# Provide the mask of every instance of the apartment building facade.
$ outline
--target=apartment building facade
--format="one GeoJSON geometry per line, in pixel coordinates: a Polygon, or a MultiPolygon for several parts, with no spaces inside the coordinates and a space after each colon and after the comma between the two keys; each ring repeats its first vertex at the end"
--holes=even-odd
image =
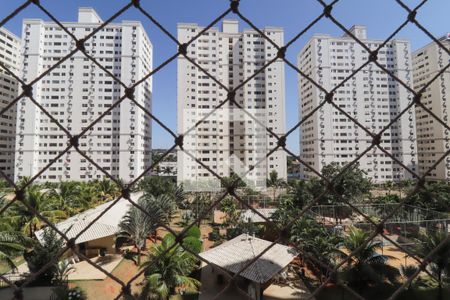
{"type": "MultiPolygon", "coordinates": [[[[419,172],[422,176],[439,161],[450,148],[450,132],[439,122],[421,107],[416,107],[418,156],[419,172]]],[[[449,61],[450,57],[445,50],[440,47],[437,43],[432,42],[413,53],[413,67],[414,89],[420,92],[424,86],[436,76],[438,72],[445,68],[449,61]]],[[[440,119],[448,125],[450,112],[450,71],[446,70],[423,91],[421,100],[423,104],[435,114],[440,119]]],[[[425,178],[429,180],[450,180],[450,157],[448,156],[437,164],[437,166],[425,178]]],[[[450,33],[438,39],[445,48],[450,49],[450,33]]]]}
{"type": "MultiPolygon", "coordinates": [[[[335,91],[333,99],[334,103],[376,135],[397,116],[413,99],[413,95],[381,69],[371,62],[335,91]]],[[[372,137],[344,114],[327,102],[306,121],[300,127],[300,156],[310,166],[319,171],[325,166],[334,162],[342,166],[354,160],[372,144],[372,137]]],[[[298,67],[329,92],[368,60],[370,54],[350,36],[334,37],[327,35],[315,34],[298,54],[298,67]]],[[[382,134],[380,146],[413,171],[417,172],[417,153],[415,115],[414,110],[410,109],[401,118],[382,134]]],[[[376,183],[411,178],[411,174],[378,148],[374,147],[359,159],[360,168],[376,183]]],[[[377,61],[408,85],[412,87],[412,61],[409,41],[396,39],[386,43],[379,51],[377,61]]],[[[300,118],[309,114],[325,99],[326,94],[300,75],[299,81],[300,118]]],[[[376,49],[384,42],[381,40],[368,39],[365,26],[354,25],[349,31],[372,50],[376,49]]],[[[301,173],[303,178],[307,179],[316,175],[307,167],[303,166],[301,173]]]]}
{"type": "MultiPolygon", "coordinates": [[[[276,171],[281,178],[287,178],[285,153],[281,150],[275,152],[266,159],[267,152],[276,147],[276,139],[268,135],[265,127],[269,128],[279,135],[285,134],[285,124],[284,65],[279,59],[235,92],[235,103],[228,101],[215,112],[211,114],[212,110],[229,96],[225,89],[184,57],[179,57],[177,73],[178,122],[177,126],[179,134],[184,134],[184,148],[190,155],[179,150],[177,180],[190,189],[218,187],[221,182],[204,167],[205,165],[219,176],[225,177],[235,173],[241,176],[251,187],[264,188],[267,176],[272,171],[276,171]],[[239,106],[255,117],[251,117],[242,111],[239,106]],[[246,172],[253,166],[253,171],[246,172]],[[200,160],[201,164],[193,158],[200,160]]],[[[235,88],[276,56],[278,50],[255,30],[239,30],[238,20],[224,20],[221,31],[214,27],[205,32],[187,48],[187,55],[228,89],[235,88]]],[[[204,29],[196,24],[178,24],[178,40],[182,43],[187,42],[204,29]]],[[[268,27],[261,30],[278,45],[283,46],[283,29],[268,27]]]]}
{"type": "MultiPolygon", "coordinates": [[[[125,88],[97,66],[80,51],[78,51],[33,85],[33,95],[36,101],[73,135],[79,134],[108,109],[124,94],[125,88]]],[[[151,155],[151,118],[127,98],[122,103],[102,118],[79,139],[79,149],[93,160],[98,165],[113,176],[127,181],[137,177],[150,165],[151,155]]],[[[136,82],[152,70],[152,45],[141,23],[134,21],[123,21],[117,24],[108,24],[84,43],[85,51],[127,86],[136,82]]],[[[22,98],[18,104],[17,125],[15,179],[36,174],[50,163],[59,153],[65,149],[69,141],[64,131],[60,128],[39,108],[26,98],[22,98]]],[[[23,21],[22,40],[23,63],[21,73],[24,81],[29,82],[56,64],[77,47],[73,39],[56,24],[36,19],[27,19],[23,21]]],[[[44,181],[77,180],[85,181],[97,179],[101,179],[105,176],[95,165],[72,148],[54,162],[38,179],[44,181]]],[[[73,35],[80,39],[88,35],[104,22],[92,8],[80,8],[78,12],[78,21],[63,23],[73,35]]],[[[150,77],[135,88],[134,95],[135,101],[151,112],[152,82],[150,77]]]]}
{"type": "MultiPolygon", "coordinates": [[[[6,69],[12,72],[18,77],[21,57],[20,56],[20,47],[21,43],[19,38],[4,28],[0,28],[0,62],[5,68],[0,67],[0,112],[4,112],[0,116],[0,169],[2,173],[12,180],[14,175],[14,161],[15,143],[16,121],[16,105],[9,105],[14,101],[18,95],[18,82],[6,69]]],[[[0,176],[2,180],[4,178],[0,176]]]]}

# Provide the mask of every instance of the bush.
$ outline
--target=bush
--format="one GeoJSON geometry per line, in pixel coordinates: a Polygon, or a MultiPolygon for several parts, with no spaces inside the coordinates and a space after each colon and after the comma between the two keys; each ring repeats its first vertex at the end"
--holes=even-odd
{"type": "MultiPolygon", "coordinates": [[[[24,254],[24,257],[31,272],[35,273],[39,271],[56,257],[60,251],[63,247],[64,242],[54,230],[46,228],[43,233],[42,238],[42,243],[36,242],[34,246],[32,251],[24,254]]],[[[57,267],[58,261],[54,261],[54,263],[43,272],[41,273],[33,280],[32,285],[39,286],[51,286],[56,276],[57,272],[57,267]]]]}
{"type": "Polygon", "coordinates": [[[222,239],[222,236],[221,236],[218,228],[213,228],[212,232],[209,233],[208,238],[211,241],[217,241],[222,239]]]}
{"type": "Polygon", "coordinates": [[[87,300],[87,296],[85,292],[79,288],[73,288],[61,287],[53,290],[54,294],[53,293],[54,296],[50,299],[55,300],[87,300]]]}

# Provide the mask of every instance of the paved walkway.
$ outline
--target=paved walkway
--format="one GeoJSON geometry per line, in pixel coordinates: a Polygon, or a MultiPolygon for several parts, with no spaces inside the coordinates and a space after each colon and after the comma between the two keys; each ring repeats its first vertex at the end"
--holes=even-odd
{"type": "MultiPolygon", "coordinates": [[[[83,280],[103,280],[108,276],[102,272],[94,267],[86,261],[82,261],[72,266],[76,269],[68,274],[68,281],[83,280]]],[[[120,263],[123,258],[121,255],[109,254],[101,258],[100,256],[89,259],[108,272],[112,272],[116,266],[120,263]]]]}
{"type": "MultiPolygon", "coordinates": [[[[73,265],[74,270],[68,274],[68,281],[83,280],[103,280],[108,276],[102,272],[94,267],[86,261],[81,261],[73,265]]],[[[109,254],[101,258],[100,256],[92,258],[90,260],[100,266],[105,270],[111,273],[117,265],[121,262],[123,258],[121,255],[113,254],[109,254]]],[[[17,267],[17,271],[13,273],[8,273],[3,276],[10,277],[13,281],[15,277],[17,280],[21,274],[25,274],[29,273],[29,269],[26,262],[17,267]]]]}

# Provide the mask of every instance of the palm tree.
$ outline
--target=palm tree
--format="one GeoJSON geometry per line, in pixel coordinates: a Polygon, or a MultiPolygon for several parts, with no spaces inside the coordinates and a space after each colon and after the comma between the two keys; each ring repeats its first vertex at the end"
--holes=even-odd
{"type": "MultiPolygon", "coordinates": [[[[402,277],[403,277],[405,281],[406,281],[416,273],[418,269],[418,267],[413,265],[402,265],[400,269],[402,277]]],[[[408,289],[411,289],[413,282],[414,281],[411,281],[408,286],[408,289]]]]}
{"type": "Polygon", "coordinates": [[[267,186],[271,187],[273,191],[273,200],[275,200],[277,190],[282,187],[285,186],[285,181],[282,179],[278,177],[278,173],[274,170],[270,172],[269,177],[267,180],[267,186]]]}
{"type": "Polygon", "coordinates": [[[440,230],[429,234],[420,238],[420,245],[417,250],[420,256],[425,257],[431,252],[435,250],[442,242],[443,244],[439,249],[432,257],[429,265],[431,273],[436,276],[438,280],[439,290],[440,295],[442,295],[442,290],[444,278],[447,277],[444,275],[450,276],[450,239],[447,239],[448,235],[449,234],[445,231],[440,230]]]}
{"type": "Polygon", "coordinates": [[[49,195],[56,203],[56,208],[62,211],[67,212],[70,216],[75,214],[82,210],[84,205],[81,204],[80,198],[81,192],[81,188],[80,184],[74,181],[67,181],[63,182],[60,182],[57,188],[50,189],[49,195]]]}
{"type": "Polygon", "coordinates": [[[81,209],[79,210],[85,210],[91,208],[96,207],[98,203],[98,194],[96,185],[92,182],[81,182],[80,185],[79,190],[80,188],[80,193],[78,199],[79,205],[80,203],[81,209]]]}
{"type": "Polygon", "coordinates": [[[71,263],[66,259],[65,260],[59,261],[57,265],[56,265],[54,282],[55,280],[56,285],[63,285],[66,281],[68,276],[71,272],[75,271],[75,269],[71,263]]]}
{"type": "Polygon", "coordinates": [[[13,260],[15,257],[23,253],[24,250],[31,244],[31,240],[23,236],[23,234],[19,232],[12,231],[12,228],[7,228],[8,226],[2,223],[2,229],[0,232],[0,263],[5,263],[11,270],[16,270],[17,268],[13,260]]]}
{"type": "MultiPolygon", "coordinates": [[[[326,274],[328,270],[324,266],[324,265],[332,267],[334,262],[333,257],[336,255],[335,250],[342,240],[342,238],[336,234],[330,231],[322,224],[318,223],[315,219],[307,217],[303,217],[294,222],[294,223],[290,228],[290,238],[289,243],[295,244],[298,249],[300,249],[302,253],[306,253],[309,255],[304,256],[310,267],[310,268],[319,280],[322,281],[322,275],[326,274]],[[312,256],[315,259],[311,259],[312,256]]],[[[279,218],[286,216],[286,213],[280,212],[279,218]]],[[[289,215],[288,220],[293,216],[294,215],[289,215]]]]}
{"type": "MultiPolygon", "coordinates": [[[[149,296],[162,300],[166,300],[172,295],[179,293],[181,289],[197,290],[200,285],[199,281],[188,275],[195,269],[198,259],[192,254],[179,245],[173,246],[176,240],[173,235],[167,234],[159,245],[155,244],[152,248],[147,261],[143,263],[142,267],[145,271],[146,280],[142,295],[146,300],[149,296]]],[[[190,235],[190,231],[188,231],[186,236],[182,242],[183,246],[197,253],[201,251],[201,242],[199,239],[199,230],[193,230],[194,235],[190,235]]]]}
{"type": "Polygon", "coordinates": [[[119,195],[119,189],[116,183],[108,179],[102,179],[104,180],[96,181],[95,187],[96,185],[96,190],[101,201],[103,202],[111,199],[119,195]]]}
{"type": "Polygon", "coordinates": [[[123,218],[119,225],[120,230],[117,236],[118,245],[121,240],[125,240],[133,244],[137,252],[137,264],[140,265],[141,252],[146,246],[146,241],[149,236],[155,232],[160,225],[169,223],[173,214],[175,205],[173,201],[170,197],[163,195],[157,197],[147,194],[140,197],[137,203],[143,210],[133,205],[123,218]]]}
{"type": "Polygon", "coordinates": [[[307,182],[303,180],[294,180],[292,181],[291,181],[288,187],[289,187],[290,194],[292,195],[293,204],[295,205],[298,210],[302,209],[305,205],[313,200],[312,193],[310,192],[308,182],[307,182]]]}
{"type": "Polygon", "coordinates": [[[49,220],[50,222],[55,223],[67,217],[66,213],[62,210],[56,209],[49,199],[48,194],[41,191],[39,186],[31,185],[26,188],[24,201],[27,205],[20,203],[14,206],[15,215],[12,219],[17,219],[22,225],[22,229],[24,233],[28,233],[30,238],[32,238],[35,231],[40,229],[45,226],[44,222],[28,208],[28,206],[49,220]]]}
{"type": "Polygon", "coordinates": [[[357,228],[351,227],[348,234],[342,243],[342,250],[337,250],[338,254],[343,258],[347,258],[348,253],[351,253],[357,249],[359,249],[349,260],[347,266],[342,274],[345,279],[350,285],[360,289],[368,286],[368,284],[375,284],[387,280],[392,283],[396,283],[397,278],[400,274],[398,269],[386,263],[390,260],[395,258],[377,253],[382,247],[381,242],[375,241],[365,242],[369,237],[369,233],[363,231],[357,228]]]}
{"type": "Polygon", "coordinates": [[[167,167],[163,167],[162,172],[167,175],[171,175],[173,170],[173,168],[169,166],[165,166],[167,167]]]}
{"type": "Polygon", "coordinates": [[[392,190],[394,187],[394,182],[390,180],[389,180],[384,183],[384,187],[388,190],[388,195],[391,195],[392,190]]]}

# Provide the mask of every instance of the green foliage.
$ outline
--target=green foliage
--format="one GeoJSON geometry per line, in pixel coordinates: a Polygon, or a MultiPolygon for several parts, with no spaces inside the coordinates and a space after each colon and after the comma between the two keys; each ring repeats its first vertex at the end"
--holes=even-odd
{"type": "Polygon", "coordinates": [[[74,288],[60,287],[53,289],[53,295],[54,295],[52,299],[57,300],[87,300],[87,296],[85,292],[79,288],[78,287],[74,288]]]}
{"type": "Polygon", "coordinates": [[[157,227],[163,224],[169,224],[175,209],[175,204],[172,198],[164,195],[154,196],[150,194],[143,194],[138,200],[137,204],[140,208],[133,206],[130,209],[122,219],[119,225],[120,230],[117,236],[117,241],[118,247],[123,240],[133,243],[133,244],[138,252],[138,259],[137,264],[140,263],[140,251],[145,248],[147,238],[156,231],[157,227]]]}
{"type": "Polygon", "coordinates": [[[386,194],[388,195],[379,196],[374,199],[376,204],[392,204],[399,203],[401,199],[400,198],[398,195],[394,194],[386,194]]]}
{"type": "Polygon", "coordinates": [[[283,179],[278,177],[278,173],[274,170],[269,173],[269,177],[266,181],[267,186],[272,188],[273,194],[273,198],[271,199],[275,200],[276,198],[277,190],[281,188],[286,186],[286,182],[283,179]]]}
{"type": "Polygon", "coordinates": [[[256,224],[251,222],[245,222],[245,220],[241,220],[237,225],[236,227],[232,228],[227,228],[226,237],[227,240],[229,240],[244,233],[254,236],[260,237],[264,234],[265,228],[265,226],[260,224],[256,224]]]}
{"type": "Polygon", "coordinates": [[[182,245],[184,249],[188,249],[188,250],[197,254],[201,252],[202,250],[201,232],[198,226],[193,226],[188,229],[183,238],[181,244],[182,245]]]}
{"type": "Polygon", "coordinates": [[[226,196],[220,203],[220,210],[224,213],[225,213],[224,225],[228,228],[233,228],[237,226],[240,221],[241,212],[238,209],[238,205],[236,201],[233,197],[229,196],[230,197],[226,196]]]}
{"type": "MultiPolygon", "coordinates": [[[[193,221],[198,219],[212,204],[212,202],[211,195],[203,193],[196,193],[192,201],[187,203],[186,208],[189,208],[189,213],[190,221],[193,222],[193,221]]],[[[198,224],[199,226],[200,224],[200,220],[198,224]]]]}
{"type": "Polygon", "coordinates": [[[31,239],[26,237],[20,232],[18,232],[7,230],[6,225],[2,228],[6,230],[0,231],[0,263],[7,265],[9,269],[16,270],[17,268],[13,260],[17,256],[21,255],[25,251],[27,247],[31,246],[31,239]]]}
{"type": "MultiPolygon", "coordinates": [[[[416,273],[418,269],[418,267],[414,265],[401,265],[400,270],[400,272],[404,280],[405,281],[406,281],[416,273]]],[[[408,288],[411,288],[414,280],[409,283],[408,288]]]]}
{"type": "Polygon", "coordinates": [[[144,192],[144,194],[152,195],[156,197],[163,195],[167,196],[173,199],[177,205],[180,209],[184,209],[187,207],[186,194],[184,190],[182,185],[178,185],[171,179],[167,177],[155,176],[148,176],[141,179],[138,183],[138,190],[144,192]]]}
{"type": "Polygon", "coordinates": [[[302,180],[295,180],[290,182],[289,187],[289,195],[290,193],[292,199],[292,203],[296,208],[301,209],[308,203],[312,201],[313,200],[313,196],[309,182],[302,180]]]}
{"type": "Polygon", "coordinates": [[[417,251],[420,256],[425,257],[439,246],[439,250],[436,251],[431,258],[430,267],[431,272],[437,277],[440,290],[442,287],[450,277],[450,239],[448,239],[448,232],[439,230],[441,231],[430,232],[426,235],[419,238],[419,246],[417,247],[417,251]]]}
{"type": "Polygon", "coordinates": [[[65,260],[59,261],[56,266],[56,270],[55,274],[54,281],[56,285],[64,285],[66,280],[67,280],[69,273],[73,272],[75,269],[66,258],[65,260]]]}
{"type": "Polygon", "coordinates": [[[415,205],[423,208],[428,209],[434,210],[442,212],[450,212],[450,185],[445,182],[440,181],[438,182],[432,182],[425,184],[424,188],[421,189],[416,193],[407,199],[407,204],[415,205]]]}
{"type": "Polygon", "coordinates": [[[304,258],[308,261],[311,268],[318,278],[321,278],[321,275],[326,274],[327,270],[323,264],[330,266],[332,266],[334,262],[332,258],[335,253],[335,250],[338,244],[342,243],[342,238],[330,231],[313,219],[308,217],[302,217],[292,225],[289,232],[290,242],[296,245],[296,248],[300,250],[304,258]]]}
{"type": "MultiPolygon", "coordinates": [[[[191,291],[197,291],[200,285],[199,281],[188,275],[197,267],[198,260],[195,256],[185,250],[179,245],[175,245],[175,237],[168,233],[163,239],[161,243],[153,246],[148,256],[148,260],[142,264],[146,278],[142,294],[140,299],[167,299],[172,295],[179,293],[181,288],[191,291]]],[[[201,242],[198,237],[198,230],[189,230],[184,238],[182,242],[184,246],[191,247],[194,240],[196,239],[201,242]],[[184,242],[188,239],[192,239],[188,242],[184,242]]]]}
{"type": "Polygon", "coordinates": [[[36,185],[31,185],[26,188],[24,202],[27,204],[25,205],[17,201],[12,205],[12,212],[9,217],[14,224],[18,224],[22,229],[23,233],[28,234],[30,238],[33,238],[35,231],[42,228],[46,225],[38,216],[33,213],[33,211],[39,212],[42,216],[46,218],[51,222],[56,223],[68,217],[67,214],[63,210],[57,209],[55,204],[51,201],[49,201],[49,194],[42,191],[40,186],[36,185]]]}
{"type": "MultiPolygon", "coordinates": [[[[41,241],[35,243],[33,250],[25,254],[24,257],[28,265],[29,270],[33,273],[37,272],[49,263],[56,257],[63,247],[65,241],[53,230],[47,228],[43,230],[41,241]]],[[[55,261],[43,272],[39,274],[33,282],[34,285],[45,286],[51,285],[56,278],[58,271],[58,262],[55,261]]]]}
{"type": "MultiPolygon", "coordinates": [[[[118,190],[115,184],[109,180],[94,181],[86,182],[64,181],[58,183],[34,184],[30,184],[29,178],[25,177],[20,180],[17,184],[20,188],[26,186],[25,191],[25,197],[24,201],[27,205],[17,201],[7,210],[3,214],[3,220],[12,226],[12,231],[21,231],[30,237],[34,237],[34,232],[46,226],[46,224],[36,215],[31,211],[35,210],[51,222],[56,223],[62,220],[112,199],[118,195],[118,190]]],[[[0,197],[0,206],[6,205],[6,200],[0,197]]]]}
{"type": "MultiPolygon", "coordinates": [[[[359,169],[358,165],[353,166],[345,170],[343,174],[339,175],[343,168],[336,163],[332,163],[322,168],[322,174],[326,179],[331,180],[334,191],[342,196],[346,200],[351,202],[360,201],[366,196],[368,195],[372,187],[370,180],[366,178],[364,172],[359,169]]],[[[320,199],[320,204],[337,204],[341,201],[335,193],[330,192],[320,199]]],[[[311,189],[314,190],[313,197],[317,197],[326,189],[327,185],[324,180],[318,180],[313,182],[316,186],[311,189]]]]}
{"type": "Polygon", "coordinates": [[[348,254],[358,250],[351,258],[341,274],[343,278],[349,285],[358,289],[359,290],[370,285],[377,284],[387,281],[393,284],[397,283],[397,280],[400,274],[398,269],[388,264],[388,261],[395,258],[378,253],[381,251],[382,243],[377,241],[371,241],[367,242],[370,234],[354,227],[351,227],[347,235],[342,242],[341,247],[337,252],[341,257],[342,259],[346,259],[348,254]]]}
{"type": "Polygon", "coordinates": [[[245,188],[247,185],[245,181],[237,174],[233,172],[231,172],[230,176],[224,176],[221,181],[221,183],[222,187],[226,187],[233,186],[237,188],[245,188]]]}

